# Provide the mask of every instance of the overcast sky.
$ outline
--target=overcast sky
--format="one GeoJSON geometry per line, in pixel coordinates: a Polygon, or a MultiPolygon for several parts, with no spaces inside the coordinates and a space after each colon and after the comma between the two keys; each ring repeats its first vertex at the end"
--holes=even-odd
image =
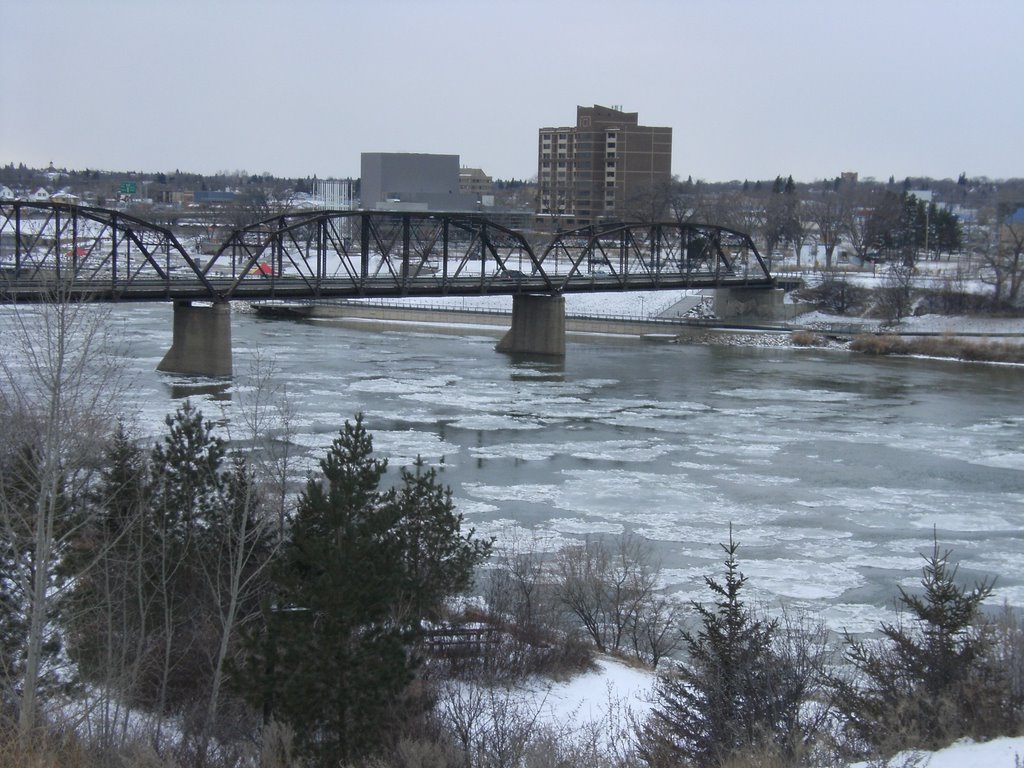
{"type": "Polygon", "coordinates": [[[358,177],[361,152],[418,152],[451,154],[499,179],[535,177],[538,128],[574,124],[576,105],[616,105],[639,114],[641,124],[673,127],[673,173],[713,181],[793,175],[798,181],[831,178],[848,169],[871,177],[1024,177],[1024,0],[597,0],[88,0],[0,0],[0,162],[111,170],[273,173],[278,176],[358,177]]]}

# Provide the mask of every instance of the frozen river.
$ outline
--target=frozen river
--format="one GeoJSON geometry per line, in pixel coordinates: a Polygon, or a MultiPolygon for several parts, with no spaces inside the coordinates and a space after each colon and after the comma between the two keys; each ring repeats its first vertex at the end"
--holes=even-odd
{"type": "MultiPolygon", "coordinates": [[[[271,321],[236,312],[233,316],[236,386],[245,388],[247,363],[256,350],[274,362],[297,411],[298,443],[307,451],[307,468],[324,453],[343,422],[361,410],[379,451],[397,467],[420,454],[431,464],[442,463],[459,509],[479,531],[507,541],[516,534],[549,549],[586,534],[636,533],[655,543],[671,591],[707,601],[702,576],[721,573],[721,549],[731,521],[751,590],[762,600],[812,607],[835,629],[867,630],[891,615],[897,583],[915,585],[935,529],[942,547],[952,549],[963,579],[999,576],[993,600],[1024,606],[1024,368],[906,359],[876,359],[829,351],[647,344],[608,338],[569,342],[565,363],[518,362],[493,351],[495,336],[469,331],[460,335],[336,324],[271,321]]],[[[135,379],[126,407],[137,410],[143,428],[156,430],[177,399],[189,394],[210,417],[239,407],[240,391],[216,399],[199,383],[153,371],[171,341],[169,306],[116,306],[113,319],[130,343],[126,361],[135,379]]]]}

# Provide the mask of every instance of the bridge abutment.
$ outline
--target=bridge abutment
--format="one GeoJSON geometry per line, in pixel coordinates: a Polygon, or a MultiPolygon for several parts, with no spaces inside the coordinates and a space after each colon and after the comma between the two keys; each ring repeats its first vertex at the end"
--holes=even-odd
{"type": "Polygon", "coordinates": [[[220,377],[233,375],[232,361],[230,307],[229,302],[218,302],[208,306],[193,306],[188,300],[174,303],[173,335],[172,346],[157,367],[158,371],[189,375],[220,377]]]}
{"type": "Polygon", "coordinates": [[[563,296],[529,295],[515,295],[513,299],[512,316],[512,326],[496,346],[496,351],[508,353],[565,357],[565,301],[563,296]]]}
{"type": "Polygon", "coordinates": [[[784,298],[784,291],[780,289],[731,287],[714,289],[714,312],[716,317],[723,320],[777,321],[785,319],[784,298]]]}

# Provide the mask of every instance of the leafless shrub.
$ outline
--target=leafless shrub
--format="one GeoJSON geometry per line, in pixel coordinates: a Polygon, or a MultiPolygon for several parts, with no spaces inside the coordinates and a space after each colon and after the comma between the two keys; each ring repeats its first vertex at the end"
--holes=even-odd
{"type": "Polygon", "coordinates": [[[181,763],[170,757],[160,756],[146,740],[139,738],[124,742],[115,752],[98,748],[69,727],[48,723],[39,726],[31,734],[20,734],[8,724],[0,728],[0,766],[51,768],[174,768],[181,763]]]}
{"type": "Polygon", "coordinates": [[[1002,707],[1006,712],[1015,713],[1016,727],[1020,727],[1024,711],[1024,619],[1018,611],[1009,605],[1004,605],[996,617],[990,620],[987,627],[991,644],[986,659],[986,664],[999,674],[1003,683],[1002,690],[1003,698],[1002,707]]]}
{"type": "Polygon", "coordinates": [[[910,313],[915,287],[915,269],[911,264],[901,263],[893,263],[889,268],[884,278],[882,286],[874,291],[875,309],[878,315],[888,323],[898,323],[910,313]]]}
{"type": "Polygon", "coordinates": [[[512,536],[493,556],[484,586],[485,615],[481,618],[496,629],[498,642],[488,645],[479,672],[491,681],[513,681],[531,674],[538,674],[558,678],[591,668],[593,663],[591,650],[574,631],[566,632],[561,625],[555,583],[538,541],[526,542],[512,536]]]}
{"type": "Polygon", "coordinates": [[[654,559],[650,545],[638,537],[622,536],[613,546],[603,539],[588,539],[580,544],[568,546],[559,551],[555,563],[558,598],[575,622],[581,626],[600,652],[617,653],[629,650],[639,659],[654,665],[663,657],[679,646],[680,639],[676,630],[678,606],[657,593],[660,566],[654,559]]]}
{"type": "Polygon", "coordinates": [[[870,292],[866,289],[852,281],[846,273],[837,269],[832,269],[821,272],[821,281],[817,286],[801,291],[801,298],[813,302],[819,309],[831,313],[843,315],[860,313],[864,309],[870,292]]]}
{"type": "Polygon", "coordinates": [[[510,768],[521,765],[528,747],[541,729],[539,720],[544,702],[531,704],[508,688],[455,684],[442,688],[437,710],[441,721],[465,759],[465,765],[483,768],[510,768]]]}
{"type": "Polygon", "coordinates": [[[273,720],[264,726],[261,735],[261,746],[259,768],[301,768],[302,762],[295,756],[295,740],[294,733],[288,725],[273,720]]]}
{"type": "Polygon", "coordinates": [[[805,347],[813,347],[824,346],[826,342],[825,338],[819,334],[806,330],[798,330],[791,333],[791,340],[794,345],[805,347]]]}
{"type": "Polygon", "coordinates": [[[851,350],[876,355],[921,355],[948,358],[976,362],[1000,362],[1019,363],[1024,362],[1024,344],[1017,344],[1006,342],[982,342],[963,339],[952,334],[928,337],[911,337],[888,334],[862,334],[855,337],[851,345],[851,350]]]}
{"type": "Polygon", "coordinates": [[[546,706],[546,694],[533,699],[506,688],[474,685],[446,686],[439,700],[438,711],[440,721],[459,747],[463,760],[457,765],[470,768],[633,768],[639,764],[634,747],[634,731],[629,708],[610,689],[600,717],[580,725],[575,724],[575,713],[571,713],[559,724],[542,723],[540,715],[546,706]]]}

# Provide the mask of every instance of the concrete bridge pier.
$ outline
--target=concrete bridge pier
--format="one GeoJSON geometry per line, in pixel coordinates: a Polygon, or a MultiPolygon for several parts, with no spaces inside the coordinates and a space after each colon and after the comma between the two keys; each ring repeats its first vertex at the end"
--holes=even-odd
{"type": "Polygon", "coordinates": [[[513,300],[511,328],[495,347],[497,351],[507,353],[565,357],[565,302],[563,296],[531,295],[514,295],[513,300]]]}
{"type": "Polygon", "coordinates": [[[778,321],[785,319],[784,291],[780,289],[732,287],[728,288],[716,288],[714,292],[714,312],[716,317],[722,320],[778,321]]]}
{"type": "Polygon", "coordinates": [[[194,306],[188,301],[177,301],[174,305],[173,332],[172,346],[157,367],[158,371],[189,375],[216,377],[232,376],[232,363],[230,302],[218,302],[208,306],[194,306]]]}

